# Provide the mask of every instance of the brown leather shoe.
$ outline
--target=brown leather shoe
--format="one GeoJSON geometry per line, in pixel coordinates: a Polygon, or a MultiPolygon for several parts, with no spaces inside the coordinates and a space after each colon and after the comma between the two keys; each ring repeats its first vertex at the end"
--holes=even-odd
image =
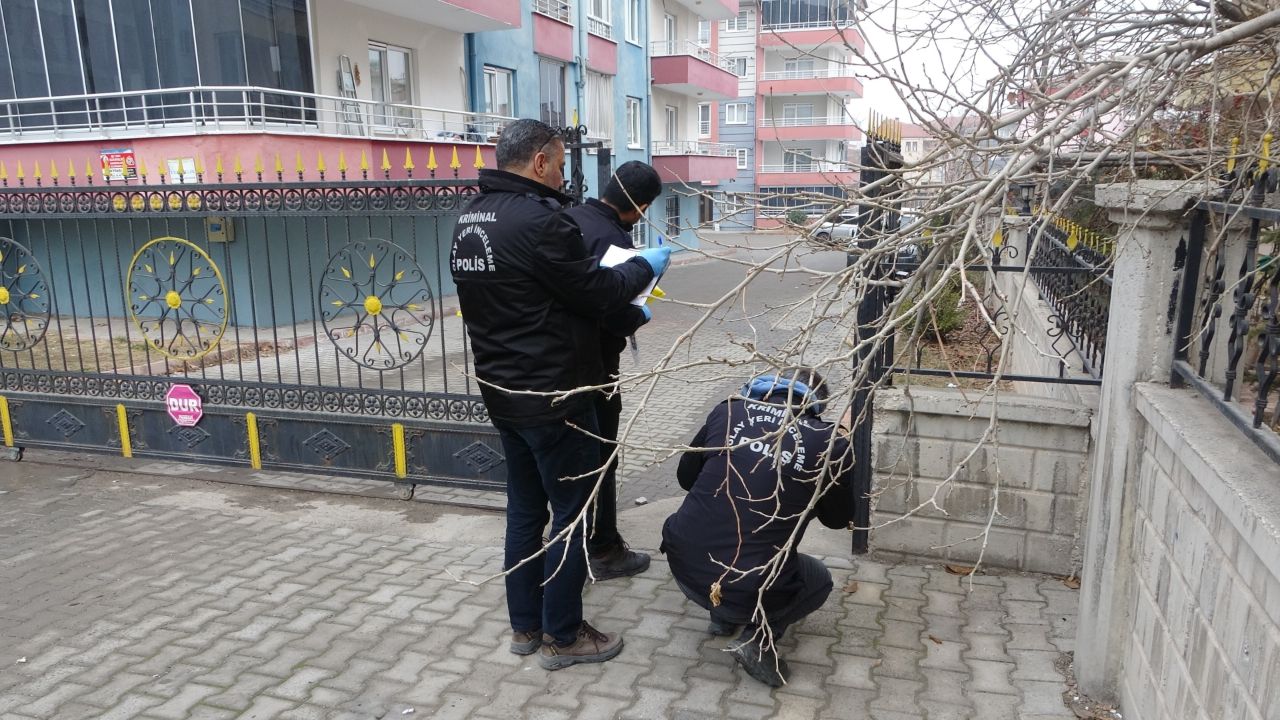
{"type": "Polygon", "coordinates": [[[512,653],[517,655],[526,656],[538,651],[542,644],[542,634],[540,630],[536,630],[529,632],[513,631],[512,634],[509,648],[512,653]]]}
{"type": "Polygon", "coordinates": [[[602,633],[583,621],[573,643],[563,647],[559,646],[550,635],[543,635],[541,648],[538,659],[539,664],[546,670],[556,670],[582,663],[598,663],[607,661],[617,656],[621,651],[623,642],[620,634],[610,634],[602,633]]]}

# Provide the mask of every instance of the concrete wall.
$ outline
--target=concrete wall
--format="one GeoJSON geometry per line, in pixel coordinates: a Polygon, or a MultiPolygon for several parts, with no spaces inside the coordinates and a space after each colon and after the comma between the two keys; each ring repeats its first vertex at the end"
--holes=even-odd
{"type": "Polygon", "coordinates": [[[1002,393],[996,402],[948,389],[912,388],[909,394],[895,388],[877,392],[874,447],[875,481],[874,525],[890,522],[933,498],[938,506],[918,509],[912,517],[871,530],[871,547],[968,565],[976,564],[980,554],[985,565],[1068,575],[1076,573],[1081,564],[1082,511],[1088,483],[1091,411],[1080,404],[1002,393]],[[994,411],[998,419],[997,430],[983,447],[974,448],[989,426],[994,411]],[[980,538],[989,520],[991,524],[985,552],[980,538]]]}
{"type": "Polygon", "coordinates": [[[1120,698],[1125,719],[1142,720],[1157,718],[1236,718],[1258,720],[1280,718],[1280,468],[1254,448],[1217,410],[1189,390],[1175,390],[1155,383],[1135,386],[1135,405],[1145,423],[1137,476],[1132,478],[1137,497],[1130,556],[1134,570],[1128,635],[1124,646],[1120,698]]]}

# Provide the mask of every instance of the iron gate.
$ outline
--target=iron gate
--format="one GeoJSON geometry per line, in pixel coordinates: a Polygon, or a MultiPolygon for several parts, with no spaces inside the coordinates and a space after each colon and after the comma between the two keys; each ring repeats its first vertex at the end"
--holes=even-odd
{"type": "Polygon", "coordinates": [[[116,452],[127,457],[167,458],[299,470],[321,469],[411,483],[436,482],[475,487],[503,487],[500,446],[471,376],[471,357],[446,266],[452,232],[467,198],[477,190],[473,180],[348,178],[344,165],[340,180],[286,182],[277,162],[276,178],[244,183],[240,169],[224,178],[220,160],[216,180],[202,176],[191,185],[149,184],[130,186],[24,185],[0,188],[0,418],[5,446],[116,452]],[[203,401],[203,417],[191,427],[174,423],[165,398],[176,385],[189,385],[203,401]]]}

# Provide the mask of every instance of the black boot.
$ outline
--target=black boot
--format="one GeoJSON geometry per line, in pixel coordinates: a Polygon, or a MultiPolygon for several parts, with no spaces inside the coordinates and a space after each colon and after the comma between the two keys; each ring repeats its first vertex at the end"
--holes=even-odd
{"type": "Polygon", "coordinates": [[[625,542],[620,541],[602,552],[590,552],[589,561],[591,573],[596,580],[606,580],[637,575],[648,569],[650,565],[650,555],[630,550],[625,542]]]}

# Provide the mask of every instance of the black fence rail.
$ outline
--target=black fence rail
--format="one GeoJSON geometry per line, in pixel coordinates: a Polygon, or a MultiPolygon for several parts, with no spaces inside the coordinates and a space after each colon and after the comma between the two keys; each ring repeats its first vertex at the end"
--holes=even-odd
{"type": "Polygon", "coordinates": [[[1222,199],[1200,201],[1192,215],[1176,290],[1176,319],[1172,385],[1194,387],[1274,461],[1280,462],[1280,363],[1280,210],[1264,207],[1269,192],[1276,191],[1276,171],[1255,167],[1239,176],[1230,175],[1222,199]]]}

